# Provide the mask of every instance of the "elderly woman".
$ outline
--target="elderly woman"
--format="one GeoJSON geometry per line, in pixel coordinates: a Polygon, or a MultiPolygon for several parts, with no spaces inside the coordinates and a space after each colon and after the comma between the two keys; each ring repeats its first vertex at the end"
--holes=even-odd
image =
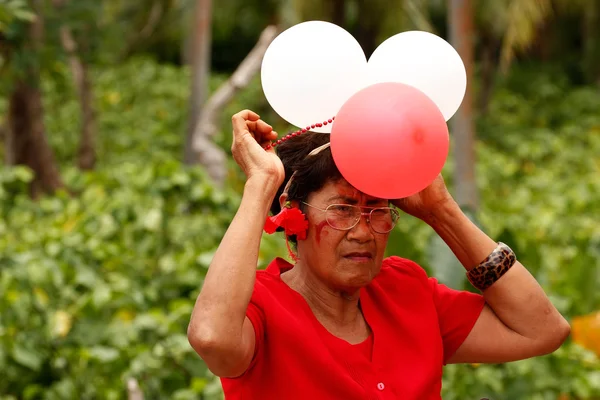
{"type": "Polygon", "coordinates": [[[214,374],[221,377],[226,399],[440,399],[442,368],[447,363],[502,363],[546,354],[556,350],[570,333],[569,325],[553,306],[537,282],[506,245],[493,241],[466,217],[449,194],[441,177],[421,192],[403,200],[375,198],[360,192],[342,178],[327,147],[328,135],[308,132],[285,141],[277,147],[278,155],[268,145],[278,135],[253,112],[246,110],[233,116],[233,156],[247,176],[241,204],[212,261],[192,315],[188,331],[189,342],[214,374]],[[395,207],[424,221],[448,244],[481,294],[453,290],[428,277],[417,263],[398,257],[383,258],[389,235],[399,216],[395,207]],[[283,206],[295,211],[294,224],[281,223],[298,253],[293,265],[281,259],[274,260],[265,271],[256,271],[260,240],[269,210],[278,215],[283,206]]]}

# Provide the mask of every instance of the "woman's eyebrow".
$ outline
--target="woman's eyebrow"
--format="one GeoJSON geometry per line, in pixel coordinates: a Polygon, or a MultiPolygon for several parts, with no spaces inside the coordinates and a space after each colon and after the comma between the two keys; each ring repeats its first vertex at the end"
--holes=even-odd
{"type": "Polygon", "coordinates": [[[358,203],[358,199],[357,201],[356,199],[346,195],[334,195],[336,196],[330,197],[327,201],[327,202],[336,201],[341,201],[348,204],[354,204],[358,203]]]}
{"type": "MultiPolygon", "coordinates": [[[[336,195],[331,197],[327,200],[327,202],[338,201],[344,202],[346,204],[354,205],[358,203],[360,201],[353,197],[346,195],[336,195]]],[[[387,202],[383,199],[379,198],[372,198],[368,200],[367,200],[366,204],[369,205],[377,205],[385,203],[387,206],[387,202]]]]}
{"type": "Polygon", "coordinates": [[[369,205],[373,205],[386,204],[387,206],[388,201],[384,199],[378,198],[374,198],[367,201],[368,206],[369,205]]]}

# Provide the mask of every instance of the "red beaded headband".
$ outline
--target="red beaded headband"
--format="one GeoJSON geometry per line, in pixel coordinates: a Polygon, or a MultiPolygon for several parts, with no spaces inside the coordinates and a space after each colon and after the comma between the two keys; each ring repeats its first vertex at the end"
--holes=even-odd
{"type": "Polygon", "coordinates": [[[280,144],[289,139],[297,136],[307,132],[314,128],[319,127],[325,126],[332,123],[336,119],[333,117],[321,123],[315,124],[289,134],[285,136],[273,143],[271,143],[265,147],[265,151],[275,147],[280,144]]]}

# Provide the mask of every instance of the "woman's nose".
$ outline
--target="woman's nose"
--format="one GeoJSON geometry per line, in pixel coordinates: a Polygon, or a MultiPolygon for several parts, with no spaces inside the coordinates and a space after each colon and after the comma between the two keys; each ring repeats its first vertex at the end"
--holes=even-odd
{"type": "Polygon", "coordinates": [[[370,225],[370,213],[361,212],[361,217],[356,225],[350,231],[350,235],[357,238],[361,238],[364,240],[366,236],[370,237],[374,236],[370,225]],[[364,216],[366,218],[361,218],[364,216]]]}

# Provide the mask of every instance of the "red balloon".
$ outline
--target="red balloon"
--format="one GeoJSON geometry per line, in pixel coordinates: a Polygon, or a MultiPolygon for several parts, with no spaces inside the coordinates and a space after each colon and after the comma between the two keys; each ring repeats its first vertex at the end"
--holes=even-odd
{"type": "Polygon", "coordinates": [[[434,102],[418,89],[401,83],[380,83],[368,87],[355,94],[344,104],[334,120],[331,135],[331,149],[334,160],[343,177],[353,186],[364,193],[380,198],[391,199],[407,197],[419,192],[431,184],[441,171],[447,158],[449,149],[449,136],[445,118],[434,102]]]}

